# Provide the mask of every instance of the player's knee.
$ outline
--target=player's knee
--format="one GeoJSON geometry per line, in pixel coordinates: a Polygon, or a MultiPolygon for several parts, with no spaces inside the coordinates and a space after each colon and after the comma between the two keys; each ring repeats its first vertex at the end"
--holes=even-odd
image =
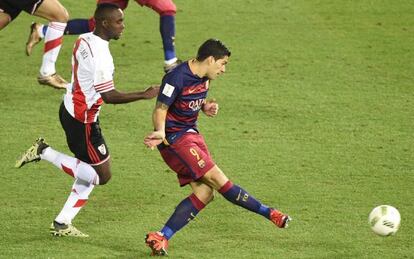
{"type": "Polygon", "coordinates": [[[146,2],[146,6],[150,7],[151,8],[157,12],[160,16],[167,16],[165,15],[174,16],[176,13],[176,6],[172,0],[166,0],[162,1],[156,0],[148,0],[150,1],[146,2]]]}
{"type": "Polygon", "coordinates": [[[58,16],[60,22],[62,22],[67,23],[69,19],[69,14],[65,8],[63,8],[62,12],[59,16],[59,18],[58,16]]]}
{"type": "Polygon", "coordinates": [[[103,185],[107,184],[110,180],[112,176],[112,175],[109,164],[105,163],[99,166],[95,167],[95,171],[96,171],[99,177],[99,185],[103,185]]]}
{"type": "Polygon", "coordinates": [[[207,172],[203,177],[202,179],[204,183],[205,183],[216,190],[217,190],[225,184],[228,180],[228,179],[218,166],[215,166],[207,172]]]}
{"type": "Polygon", "coordinates": [[[206,205],[211,202],[214,198],[214,193],[213,189],[210,193],[209,192],[207,196],[206,194],[205,201],[204,203],[206,204],[206,205]]]}
{"type": "Polygon", "coordinates": [[[213,189],[203,189],[202,191],[198,191],[194,193],[200,201],[206,205],[212,201],[214,197],[214,193],[213,189]]]}
{"type": "Polygon", "coordinates": [[[1,30],[5,27],[11,22],[11,18],[8,14],[4,13],[1,13],[0,11],[0,30],[1,30]]]}
{"type": "Polygon", "coordinates": [[[52,14],[51,19],[52,22],[56,22],[67,23],[69,19],[69,14],[65,8],[63,7],[57,12],[52,14]]]}

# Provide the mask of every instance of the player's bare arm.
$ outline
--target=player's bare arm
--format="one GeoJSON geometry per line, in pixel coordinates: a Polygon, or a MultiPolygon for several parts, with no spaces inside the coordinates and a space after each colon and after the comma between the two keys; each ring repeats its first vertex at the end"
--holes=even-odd
{"type": "Polygon", "coordinates": [[[152,86],[143,91],[139,91],[124,93],[119,91],[115,89],[104,93],[100,93],[105,103],[115,104],[119,104],[132,102],[136,101],[141,100],[151,99],[157,96],[159,91],[159,86],[152,86]]]}
{"type": "Polygon", "coordinates": [[[215,99],[209,99],[211,100],[207,100],[203,105],[202,110],[207,116],[212,117],[216,116],[218,114],[219,106],[215,99]]]}
{"type": "Polygon", "coordinates": [[[165,121],[169,106],[163,103],[158,101],[153,112],[153,119],[154,131],[147,135],[144,140],[144,144],[149,148],[153,148],[163,142],[163,141],[165,137],[165,121]]]}

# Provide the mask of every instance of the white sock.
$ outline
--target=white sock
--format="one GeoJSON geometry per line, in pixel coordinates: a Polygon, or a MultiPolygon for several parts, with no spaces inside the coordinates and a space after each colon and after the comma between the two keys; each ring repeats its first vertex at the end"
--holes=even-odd
{"type": "Polygon", "coordinates": [[[163,62],[167,65],[170,65],[174,63],[178,60],[177,57],[174,57],[174,58],[167,60],[166,60],[163,62]]]}
{"type": "Polygon", "coordinates": [[[95,186],[77,178],[72,186],[72,190],[63,208],[59,214],[56,218],[55,221],[62,224],[71,224],[73,220],[80,210],[86,203],[90,194],[95,186]]]}
{"type": "Polygon", "coordinates": [[[43,76],[47,76],[56,73],[55,64],[62,44],[63,36],[66,25],[66,23],[54,22],[49,22],[48,27],[44,40],[45,44],[43,58],[42,65],[40,69],[40,74],[43,76]]]}
{"type": "Polygon", "coordinates": [[[46,147],[40,155],[41,159],[46,160],[52,163],[57,167],[62,170],[67,174],[77,179],[80,179],[90,184],[99,185],[99,177],[98,175],[92,166],[73,157],[64,154],[54,150],[50,147],[46,147]]]}

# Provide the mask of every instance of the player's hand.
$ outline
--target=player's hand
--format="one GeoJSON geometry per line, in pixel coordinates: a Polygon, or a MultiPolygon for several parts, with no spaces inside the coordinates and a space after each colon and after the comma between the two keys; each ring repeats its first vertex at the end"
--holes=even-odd
{"type": "Polygon", "coordinates": [[[157,96],[159,92],[160,86],[158,85],[155,85],[151,86],[144,91],[144,98],[147,99],[151,99],[157,96]]]}
{"type": "Polygon", "coordinates": [[[144,139],[144,145],[145,145],[149,148],[153,149],[158,145],[162,143],[164,138],[165,138],[165,133],[163,132],[158,131],[154,131],[147,135],[144,139]]]}
{"type": "Polygon", "coordinates": [[[216,116],[218,114],[219,106],[215,99],[211,99],[206,101],[203,106],[203,111],[207,116],[212,117],[216,116]]]}

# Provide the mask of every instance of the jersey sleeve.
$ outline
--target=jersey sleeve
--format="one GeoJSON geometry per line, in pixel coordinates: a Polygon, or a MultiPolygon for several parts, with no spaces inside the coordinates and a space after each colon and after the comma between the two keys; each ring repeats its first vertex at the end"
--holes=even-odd
{"type": "Polygon", "coordinates": [[[171,105],[175,100],[180,93],[182,89],[181,85],[178,79],[174,77],[168,76],[164,77],[164,78],[160,87],[159,95],[158,96],[157,101],[161,102],[168,106],[172,106],[171,105]]]}
{"type": "Polygon", "coordinates": [[[97,92],[102,93],[110,91],[114,89],[115,89],[114,83],[113,80],[114,66],[112,58],[110,55],[104,55],[100,56],[96,63],[96,65],[94,75],[94,87],[97,92]]]}

